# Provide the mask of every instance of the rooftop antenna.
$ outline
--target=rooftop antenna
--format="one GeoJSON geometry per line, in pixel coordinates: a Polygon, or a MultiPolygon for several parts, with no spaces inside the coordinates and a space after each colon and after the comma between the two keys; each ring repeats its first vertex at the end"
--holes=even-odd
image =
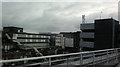
{"type": "Polygon", "coordinates": [[[85,23],[85,15],[82,15],[82,23],[85,23]]]}
{"type": "Polygon", "coordinates": [[[103,12],[101,10],[100,15],[100,20],[102,16],[102,14],[103,12]]]}

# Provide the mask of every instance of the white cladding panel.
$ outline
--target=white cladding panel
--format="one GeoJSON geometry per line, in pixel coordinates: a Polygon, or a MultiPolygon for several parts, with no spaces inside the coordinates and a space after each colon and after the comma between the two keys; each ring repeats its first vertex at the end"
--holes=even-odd
{"type": "Polygon", "coordinates": [[[73,38],[65,38],[65,46],[68,47],[74,47],[73,40],[73,38]]]}
{"type": "Polygon", "coordinates": [[[64,38],[62,34],[58,34],[55,38],[55,45],[58,46],[62,46],[60,47],[64,48],[64,38]]]}

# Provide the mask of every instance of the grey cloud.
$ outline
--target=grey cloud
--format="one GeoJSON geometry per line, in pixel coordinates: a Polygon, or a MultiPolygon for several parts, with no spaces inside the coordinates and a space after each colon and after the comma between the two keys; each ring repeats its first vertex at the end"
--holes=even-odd
{"type": "Polygon", "coordinates": [[[117,9],[116,4],[112,3],[76,3],[78,2],[70,3],[58,3],[50,2],[44,3],[46,2],[40,3],[33,3],[27,2],[29,3],[23,2],[18,3],[14,2],[3,3],[3,16],[2,14],[3,20],[3,26],[16,26],[23,27],[26,31],[39,32],[52,32],[69,31],[75,31],[79,30],[79,26],[81,22],[81,15],[83,14],[87,14],[86,19],[88,22],[92,22],[95,18],[98,18],[99,11],[103,9],[106,14],[103,14],[103,16],[111,16],[116,17],[117,14],[116,11],[112,11],[112,12],[105,10],[105,8],[107,8],[108,7],[109,9],[110,11],[113,7],[115,9],[117,9]],[[110,8],[108,6],[111,6],[112,8],[110,8]]]}
{"type": "MultiPolygon", "coordinates": [[[[0,32],[2,29],[2,9],[1,11],[2,7],[2,3],[0,1],[0,32]]],[[[1,35],[1,34],[0,33],[0,35],[1,35]]]]}
{"type": "Polygon", "coordinates": [[[120,0],[113,0],[115,1],[111,0],[2,0],[5,2],[118,2],[120,0]]]}

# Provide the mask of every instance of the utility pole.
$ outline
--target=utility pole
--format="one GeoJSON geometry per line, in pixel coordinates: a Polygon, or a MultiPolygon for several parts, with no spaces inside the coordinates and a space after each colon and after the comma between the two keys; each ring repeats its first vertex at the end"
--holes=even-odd
{"type": "Polygon", "coordinates": [[[102,10],[100,13],[100,20],[102,17],[102,10]]]}

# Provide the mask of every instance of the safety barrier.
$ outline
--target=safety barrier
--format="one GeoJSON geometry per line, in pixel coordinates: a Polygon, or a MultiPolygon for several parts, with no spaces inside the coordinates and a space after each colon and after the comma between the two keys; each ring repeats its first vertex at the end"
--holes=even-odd
{"type": "MultiPolygon", "coordinates": [[[[23,64],[21,64],[22,65],[27,66],[42,65],[48,65],[50,67],[50,66],[63,65],[68,65],[66,66],[72,65],[76,65],[74,64],[78,65],[82,65],[80,66],[85,65],[93,65],[104,62],[108,62],[113,59],[119,60],[118,59],[120,56],[120,48],[115,48],[113,49],[98,50],[94,51],[87,51],[75,53],[64,54],[54,55],[47,56],[33,57],[26,58],[16,59],[4,60],[0,60],[0,63],[4,64],[2,65],[9,63],[16,63],[23,62],[23,64]],[[45,61],[38,61],[42,59],[48,59],[45,61]],[[32,63],[28,62],[30,61],[34,62],[32,63]],[[60,62],[62,63],[57,63],[60,62]]],[[[19,63],[19,65],[11,64],[14,66],[12,67],[20,66],[20,65],[19,63]]]]}

